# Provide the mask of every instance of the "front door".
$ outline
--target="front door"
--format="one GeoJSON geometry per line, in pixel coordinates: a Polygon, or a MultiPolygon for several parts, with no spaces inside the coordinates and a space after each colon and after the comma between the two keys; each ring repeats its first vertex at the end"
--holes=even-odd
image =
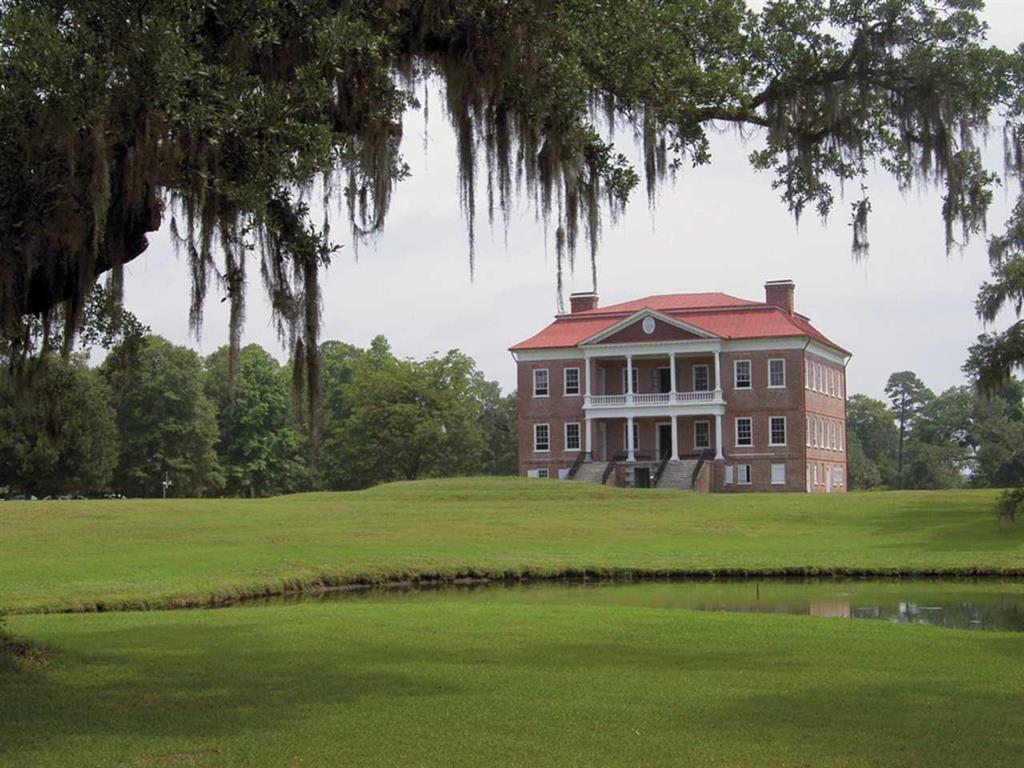
{"type": "Polygon", "coordinates": [[[672,438],[672,431],[670,422],[665,424],[658,424],[657,431],[657,436],[658,458],[661,460],[671,456],[672,438]]]}
{"type": "Polygon", "coordinates": [[[598,423],[598,460],[602,461],[607,461],[607,429],[606,424],[603,420],[598,423]]]}

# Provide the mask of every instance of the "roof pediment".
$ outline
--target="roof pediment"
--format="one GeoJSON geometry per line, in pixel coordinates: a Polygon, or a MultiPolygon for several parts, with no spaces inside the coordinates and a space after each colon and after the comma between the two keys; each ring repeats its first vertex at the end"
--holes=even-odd
{"type": "Polygon", "coordinates": [[[720,338],[705,330],[650,308],[643,308],[580,342],[579,346],[694,340],[720,338]]]}

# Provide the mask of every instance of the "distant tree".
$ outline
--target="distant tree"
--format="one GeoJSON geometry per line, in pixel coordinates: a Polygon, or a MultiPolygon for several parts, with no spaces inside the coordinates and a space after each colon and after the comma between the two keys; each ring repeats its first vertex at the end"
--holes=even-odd
{"type": "Polygon", "coordinates": [[[1024,396],[1024,385],[1015,377],[1008,382],[992,391],[991,395],[979,394],[976,399],[970,438],[975,450],[975,464],[971,484],[976,486],[997,487],[1010,487],[1020,484],[1024,476],[1024,396]]]}
{"type": "Polygon", "coordinates": [[[339,401],[345,409],[326,435],[322,452],[324,479],[330,488],[357,488],[391,480],[479,473],[485,443],[478,392],[482,378],[471,358],[456,350],[420,362],[396,359],[384,337],[376,337],[367,351],[351,358],[348,382],[341,385],[339,401]]]}
{"type": "Polygon", "coordinates": [[[110,480],[118,457],[118,439],[114,414],[109,404],[109,389],[96,372],[88,368],[83,357],[74,354],[67,362],[55,357],[41,359],[32,373],[31,389],[22,392],[12,384],[10,371],[0,371],[0,486],[7,485],[38,496],[73,492],[88,493],[105,490],[110,480]]]}
{"type": "Polygon", "coordinates": [[[136,364],[128,372],[121,365],[122,349],[114,349],[99,369],[109,383],[121,439],[119,460],[113,483],[118,490],[134,496],[160,496],[165,473],[171,483],[167,494],[179,497],[198,496],[217,492],[223,487],[223,478],[214,447],[219,437],[215,409],[204,393],[204,374],[202,362],[194,351],[173,344],[158,336],[147,336],[138,347],[136,364]]]}
{"type": "Polygon", "coordinates": [[[478,389],[478,395],[481,403],[480,424],[485,437],[485,444],[482,461],[481,472],[486,475],[516,475],[518,458],[517,427],[517,411],[516,394],[513,392],[503,396],[497,382],[482,382],[478,389]]]}
{"type": "Polygon", "coordinates": [[[292,404],[288,382],[278,362],[259,345],[251,344],[240,350],[238,371],[233,383],[229,371],[229,348],[223,346],[206,359],[205,395],[216,407],[219,433],[216,449],[224,477],[224,492],[231,495],[252,497],[294,492],[308,488],[309,479],[305,464],[305,446],[303,437],[292,417],[292,404]]]}
{"type": "Polygon", "coordinates": [[[896,463],[899,438],[898,430],[888,407],[885,403],[862,394],[856,394],[849,398],[847,409],[847,429],[848,433],[851,485],[858,488],[872,488],[882,484],[893,485],[897,483],[896,463]]]}
{"type": "Polygon", "coordinates": [[[922,407],[930,400],[934,398],[934,393],[923,384],[916,374],[910,371],[904,371],[891,374],[884,390],[891,401],[891,410],[898,427],[897,472],[897,487],[903,488],[904,448],[907,434],[913,427],[914,422],[922,407]]]}
{"type": "Polygon", "coordinates": [[[877,463],[866,455],[857,434],[851,430],[848,435],[847,442],[847,452],[849,483],[851,489],[868,490],[880,487],[883,481],[882,475],[877,463]]]}

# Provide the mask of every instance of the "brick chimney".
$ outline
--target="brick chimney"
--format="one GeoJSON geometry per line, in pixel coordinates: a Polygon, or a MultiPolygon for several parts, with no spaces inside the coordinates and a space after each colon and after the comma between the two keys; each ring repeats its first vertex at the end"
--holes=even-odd
{"type": "Polygon", "coordinates": [[[795,290],[795,283],[791,280],[779,280],[769,281],[765,283],[765,304],[777,306],[789,313],[793,314],[795,310],[794,298],[795,290]]]}
{"type": "Polygon", "coordinates": [[[598,305],[598,296],[596,292],[584,292],[580,293],[574,293],[570,295],[570,305],[572,314],[589,310],[597,309],[598,305]]]}

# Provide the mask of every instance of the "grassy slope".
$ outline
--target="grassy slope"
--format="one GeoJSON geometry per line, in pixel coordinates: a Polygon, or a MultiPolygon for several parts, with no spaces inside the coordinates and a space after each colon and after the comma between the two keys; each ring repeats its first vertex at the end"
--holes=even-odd
{"type": "Polygon", "coordinates": [[[60,650],[49,666],[0,678],[0,764],[15,766],[222,766],[355,765],[536,766],[904,766],[949,765],[1019,766],[1024,747],[1022,636],[800,617],[708,614],[618,605],[525,605],[514,592],[496,591],[494,602],[369,602],[168,612],[12,617],[12,630],[60,650]]]}
{"type": "Polygon", "coordinates": [[[791,570],[936,571],[1024,572],[1024,526],[1000,531],[991,510],[995,494],[983,491],[882,493],[823,496],[783,495],[705,496],[667,491],[626,491],[578,484],[511,479],[419,482],[393,485],[351,494],[316,494],[260,500],[62,502],[0,503],[0,606],[18,611],[137,604],[160,605],[183,598],[197,600],[319,582],[333,583],[407,575],[472,573],[487,574],[523,573],[550,574],[572,570],[703,571],[730,569],[766,572],[791,570]]]}

